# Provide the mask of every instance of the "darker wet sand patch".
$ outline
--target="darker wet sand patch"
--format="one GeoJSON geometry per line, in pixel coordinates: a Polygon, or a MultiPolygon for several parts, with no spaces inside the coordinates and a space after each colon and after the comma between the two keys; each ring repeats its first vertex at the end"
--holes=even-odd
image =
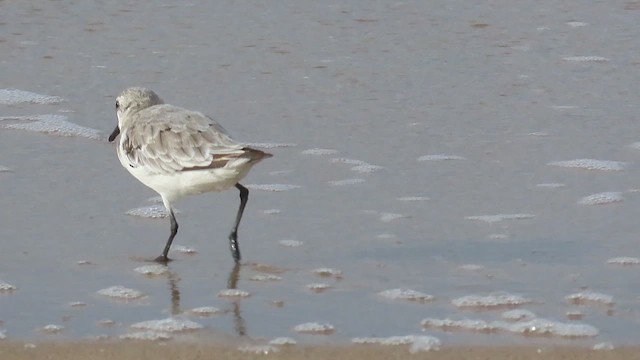
{"type": "Polygon", "coordinates": [[[362,359],[371,360],[404,359],[408,358],[444,360],[453,359],[497,360],[556,359],[568,360],[611,359],[636,359],[640,353],[639,348],[625,348],[603,351],[598,351],[585,348],[561,347],[467,347],[446,348],[436,351],[410,354],[407,346],[299,346],[280,348],[278,352],[262,355],[241,352],[235,348],[217,345],[160,343],[120,342],[60,342],[38,343],[34,346],[19,342],[5,342],[0,345],[0,359],[7,360],[42,359],[57,360],[88,360],[109,359],[128,360],[151,359],[155,360],[172,359],[188,360],[213,359],[252,359],[259,356],[277,360],[300,359],[362,359]]]}

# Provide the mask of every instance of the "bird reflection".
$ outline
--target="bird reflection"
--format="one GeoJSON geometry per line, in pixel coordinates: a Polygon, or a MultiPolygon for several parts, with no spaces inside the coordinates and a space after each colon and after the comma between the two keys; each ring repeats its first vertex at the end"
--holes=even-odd
{"type": "MultiPolygon", "coordinates": [[[[170,292],[171,306],[171,314],[174,316],[181,314],[183,311],[180,304],[181,300],[181,294],[178,285],[180,278],[177,273],[169,269],[167,278],[168,280],[168,288],[170,292]]],[[[246,327],[245,322],[241,314],[240,301],[236,300],[232,302],[233,309],[232,310],[234,322],[234,327],[235,333],[239,336],[246,336],[246,327]]],[[[241,265],[236,263],[235,263],[229,274],[227,282],[227,289],[237,289],[237,285],[239,280],[241,265]]]]}
{"type": "MultiPolygon", "coordinates": [[[[240,301],[232,301],[233,306],[234,322],[234,327],[236,332],[238,336],[246,336],[246,328],[244,318],[241,316],[240,301]]],[[[227,283],[227,289],[237,289],[237,284],[239,279],[240,269],[240,264],[235,263],[229,275],[227,283]]]]}

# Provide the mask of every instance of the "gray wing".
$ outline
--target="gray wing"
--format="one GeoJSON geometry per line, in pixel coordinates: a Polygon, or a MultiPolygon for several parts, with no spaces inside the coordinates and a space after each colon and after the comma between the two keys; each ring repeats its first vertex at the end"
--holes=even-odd
{"type": "Polygon", "coordinates": [[[169,105],[157,105],[143,110],[137,113],[130,126],[123,135],[123,149],[132,167],[145,167],[152,173],[172,173],[177,171],[223,167],[231,160],[241,158],[245,153],[244,146],[231,139],[225,130],[216,122],[203,114],[169,105]]]}

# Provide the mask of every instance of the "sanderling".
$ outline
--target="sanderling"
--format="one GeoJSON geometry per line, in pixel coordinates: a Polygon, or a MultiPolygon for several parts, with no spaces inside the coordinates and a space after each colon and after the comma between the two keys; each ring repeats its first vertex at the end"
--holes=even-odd
{"type": "Polygon", "coordinates": [[[225,190],[235,186],[240,192],[240,203],[233,228],[229,236],[231,254],[237,264],[241,259],[237,238],[238,228],[250,191],[239,183],[247,174],[253,165],[273,155],[258,150],[246,147],[230,138],[225,129],[215,121],[202,113],[166,104],[162,100],[158,95],[149,89],[134,87],[125,90],[118,96],[115,104],[118,122],[116,127],[109,137],[110,143],[121,133],[117,149],[117,155],[123,167],[142,183],[159,193],[162,199],[171,223],[171,231],[163,252],[155,261],[167,263],[169,250],[179,227],[170,203],[184,196],[225,190]]]}

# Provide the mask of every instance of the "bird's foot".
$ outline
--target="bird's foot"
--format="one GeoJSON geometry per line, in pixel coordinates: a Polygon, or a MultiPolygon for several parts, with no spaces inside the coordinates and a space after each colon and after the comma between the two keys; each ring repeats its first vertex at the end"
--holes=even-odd
{"type": "Polygon", "coordinates": [[[173,260],[171,258],[170,260],[167,256],[163,255],[161,255],[159,256],[152,261],[159,263],[164,264],[166,265],[169,262],[173,260]]]}

